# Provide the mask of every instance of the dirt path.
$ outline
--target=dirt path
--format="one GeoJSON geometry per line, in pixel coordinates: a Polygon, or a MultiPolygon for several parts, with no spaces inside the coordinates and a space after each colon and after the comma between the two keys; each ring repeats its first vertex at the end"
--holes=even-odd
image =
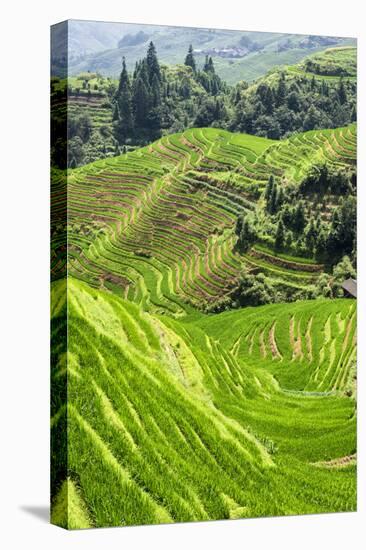
{"type": "Polygon", "coordinates": [[[266,358],[267,354],[267,352],[264,340],[264,336],[265,328],[261,331],[259,338],[261,355],[264,358],[266,358]]]}
{"type": "Polygon", "coordinates": [[[307,353],[309,362],[312,362],[313,358],[312,346],[311,331],[313,321],[313,317],[311,317],[308,323],[307,329],[306,332],[306,339],[307,353]]]}
{"type": "Polygon", "coordinates": [[[357,454],[355,453],[356,454],[349,455],[342,457],[330,460],[331,461],[324,461],[313,463],[314,466],[329,468],[339,468],[346,467],[350,465],[356,464],[357,460],[357,454]]]}
{"type": "Polygon", "coordinates": [[[297,327],[297,334],[295,337],[295,317],[293,316],[290,321],[290,328],[289,326],[290,334],[290,340],[293,351],[292,360],[294,360],[298,358],[301,360],[303,358],[302,345],[300,326],[301,320],[299,319],[297,327]]]}
{"type": "Polygon", "coordinates": [[[275,321],[272,326],[269,332],[269,342],[272,355],[273,359],[282,359],[282,356],[279,351],[277,345],[275,337],[275,333],[276,321],[275,321]]]}

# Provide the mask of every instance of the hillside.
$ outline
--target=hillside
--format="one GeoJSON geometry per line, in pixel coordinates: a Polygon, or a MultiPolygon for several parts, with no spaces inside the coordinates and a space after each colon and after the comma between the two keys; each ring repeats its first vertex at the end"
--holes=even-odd
{"type": "MultiPolygon", "coordinates": [[[[68,131],[68,146],[67,165],[74,168],[101,158],[113,157],[124,151],[130,151],[154,141],[163,135],[172,134],[194,127],[214,127],[276,139],[285,138],[295,133],[316,129],[343,127],[357,120],[356,49],[351,47],[332,48],[310,56],[297,65],[287,65],[274,69],[251,85],[243,82],[232,88],[219,78],[216,65],[210,56],[202,70],[198,69],[194,53],[191,62],[193,67],[182,64],[171,66],[160,65],[153,45],[152,52],[156,59],[157,81],[152,87],[152,80],[143,69],[148,57],[142,59],[132,73],[128,73],[124,59],[119,81],[95,72],[84,72],[63,80],[57,77],[51,78],[52,118],[57,121],[64,116],[68,131]],[[136,86],[142,78],[145,87],[136,86]],[[67,122],[66,118],[66,97],[67,101],[67,122]]],[[[54,158],[54,166],[65,167],[54,158]]]]}
{"type": "Polygon", "coordinates": [[[355,47],[338,47],[336,48],[331,48],[305,59],[299,66],[303,71],[305,73],[313,74],[318,77],[336,78],[337,77],[351,78],[356,79],[357,75],[357,51],[355,47]]]}
{"type": "Polygon", "coordinates": [[[357,295],[357,51],[353,39],[330,37],[77,21],[72,20],[52,27],[51,90],[51,522],[70,529],[353,511],[357,507],[357,373],[356,369],[357,295]]]}
{"type": "Polygon", "coordinates": [[[187,28],[122,23],[94,22],[70,20],[69,25],[69,74],[74,75],[84,71],[98,72],[105,76],[118,77],[122,56],[126,56],[129,70],[133,70],[136,62],[143,57],[148,43],[152,40],[156,46],[162,63],[169,65],[181,64],[190,43],[194,46],[198,64],[203,65],[206,54],[213,56],[219,76],[232,85],[242,80],[252,81],[263,75],[274,66],[296,63],[311,53],[321,51],[330,46],[343,45],[355,45],[355,40],[349,38],[257,32],[213,29],[187,28]]]}
{"type": "Polygon", "coordinates": [[[312,513],[356,510],[355,452],[356,448],[354,385],[355,323],[354,303],[347,300],[299,302],[296,306],[281,304],[211,316],[197,315],[195,320],[180,322],[170,318],[144,312],[137,305],[102,290],[93,289],[86,284],[69,278],[67,285],[62,280],[52,283],[53,390],[52,407],[52,434],[53,463],[52,493],[53,497],[52,522],[66,527],[77,528],[312,513]],[[66,306],[69,314],[67,357],[63,352],[66,306]],[[66,408],[59,391],[66,376],[68,381],[68,404],[66,408]],[[67,428],[68,446],[62,447],[67,428]]]}
{"type": "MultiPolygon", "coordinates": [[[[281,293],[282,299],[311,296],[325,265],[308,255],[309,245],[302,257],[296,256],[297,247],[302,247],[301,241],[286,245],[285,254],[275,248],[275,236],[282,210],[268,214],[264,197],[271,175],[284,192],[283,209],[293,201],[300,202],[299,187],[310,167],[324,161],[336,170],[352,170],[355,164],[356,152],[356,126],[344,128],[309,132],[278,141],[209,128],[188,130],[184,133],[167,136],[146,147],[118,157],[102,160],[68,172],[68,273],[100,289],[110,289],[151,311],[182,316],[193,306],[203,309],[226,302],[238,286],[243,273],[264,274],[266,281],[281,293]],[[236,248],[235,224],[241,214],[255,216],[259,231],[257,242],[243,252],[236,248]]],[[[65,249],[58,237],[62,237],[64,228],[57,223],[57,213],[65,207],[65,178],[57,170],[54,174],[52,202],[54,206],[52,269],[54,279],[62,276],[65,265],[65,249]]],[[[313,215],[324,231],[331,231],[332,214],[342,203],[339,194],[327,193],[320,208],[317,195],[303,195],[305,223],[310,223],[313,215]]]]}

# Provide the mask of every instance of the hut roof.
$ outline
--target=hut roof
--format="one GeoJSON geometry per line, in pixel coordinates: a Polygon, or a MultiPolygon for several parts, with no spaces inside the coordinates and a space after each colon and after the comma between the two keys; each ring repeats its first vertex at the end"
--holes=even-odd
{"type": "Polygon", "coordinates": [[[342,287],[347,293],[355,298],[357,297],[357,282],[355,279],[351,278],[349,278],[342,283],[342,287]]]}

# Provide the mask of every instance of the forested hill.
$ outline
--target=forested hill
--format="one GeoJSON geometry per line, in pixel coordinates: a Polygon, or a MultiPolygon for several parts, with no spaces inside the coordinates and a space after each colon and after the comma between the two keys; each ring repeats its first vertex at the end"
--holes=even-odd
{"type": "MultiPolygon", "coordinates": [[[[233,87],[228,85],[218,76],[213,58],[207,55],[203,67],[198,64],[193,48],[189,49],[181,64],[171,67],[161,64],[155,46],[151,42],[146,56],[136,64],[133,72],[127,71],[127,60],[123,60],[120,78],[116,82],[97,73],[84,73],[68,79],[68,108],[69,166],[74,167],[102,158],[113,156],[151,142],[163,135],[182,131],[190,127],[216,127],[276,139],[287,137],[293,133],[310,130],[340,127],[356,121],[356,48],[333,48],[309,57],[298,65],[286,66],[272,71],[252,85],[242,82],[233,87]]],[[[52,114],[56,132],[58,120],[62,121],[66,98],[62,80],[52,78],[52,114]]],[[[62,168],[61,159],[54,158],[54,163],[62,168]]]]}

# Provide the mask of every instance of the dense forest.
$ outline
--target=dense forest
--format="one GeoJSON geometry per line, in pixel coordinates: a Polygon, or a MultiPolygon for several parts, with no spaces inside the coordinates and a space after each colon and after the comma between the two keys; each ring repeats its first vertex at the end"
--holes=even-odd
{"type": "Polygon", "coordinates": [[[137,64],[130,84],[124,60],[117,92],[114,97],[115,105],[116,137],[120,142],[130,135],[133,116],[136,120],[135,131],[136,139],[156,139],[165,131],[180,131],[188,127],[219,127],[275,139],[285,137],[295,131],[302,131],[324,128],[338,127],[356,120],[356,84],[340,78],[336,85],[306,77],[296,77],[287,82],[284,71],[279,74],[278,82],[269,85],[265,80],[252,88],[243,81],[233,88],[222,82],[216,74],[212,57],[207,56],[202,71],[197,68],[191,45],[183,64],[190,69],[180,80],[175,75],[161,69],[153,43],[151,43],[146,58],[137,64]]]}

